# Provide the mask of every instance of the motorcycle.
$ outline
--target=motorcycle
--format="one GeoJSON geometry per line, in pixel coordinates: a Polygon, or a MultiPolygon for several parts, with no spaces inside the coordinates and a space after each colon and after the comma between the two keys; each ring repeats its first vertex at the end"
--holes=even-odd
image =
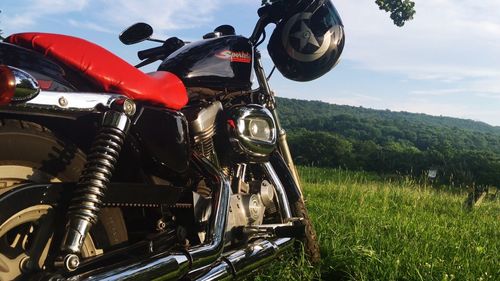
{"type": "Polygon", "coordinates": [[[279,121],[275,100],[264,71],[258,47],[266,37],[265,26],[277,24],[268,44],[269,53],[279,71],[287,78],[298,81],[309,81],[323,75],[336,65],[344,45],[343,25],[335,8],[329,0],[273,1],[258,10],[259,19],[250,38],[237,35],[231,25],[220,26],[197,42],[185,42],[175,37],[164,40],[152,39],[152,27],[143,23],[134,24],[119,36],[124,44],[134,44],[145,40],[162,42],[161,46],[138,52],[141,64],[134,67],[99,46],[79,38],[59,34],[37,33],[12,34],[0,44],[0,280],[217,280],[243,277],[268,263],[285,251],[297,251],[296,243],[302,240],[305,252],[314,263],[319,260],[319,249],[314,230],[306,210],[298,176],[287,144],[286,135],[279,121]],[[161,64],[156,72],[144,73],[137,68],[159,60],[161,64]],[[256,77],[259,87],[252,89],[252,74],[256,77]]]}

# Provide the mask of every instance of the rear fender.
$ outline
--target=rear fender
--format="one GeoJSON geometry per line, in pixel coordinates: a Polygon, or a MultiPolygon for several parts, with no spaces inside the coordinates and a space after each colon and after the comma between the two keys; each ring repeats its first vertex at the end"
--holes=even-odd
{"type": "MultiPolygon", "coordinates": [[[[32,99],[20,102],[11,102],[10,104],[0,106],[0,120],[5,119],[13,119],[33,122],[42,125],[72,141],[79,145],[84,140],[85,145],[90,137],[91,141],[95,135],[96,130],[100,125],[103,113],[109,110],[125,110],[127,107],[131,113],[135,112],[136,106],[133,101],[121,95],[110,93],[64,92],[42,90],[32,99]]],[[[83,148],[87,146],[78,145],[83,148]]]]}
{"type": "Polygon", "coordinates": [[[0,121],[10,119],[32,122],[44,127],[48,129],[61,138],[71,142],[84,151],[88,151],[93,140],[97,132],[100,119],[100,114],[92,114],[80,115],[75,113],[73,114],[63,114],[56,112],[47,111],[43,112],[33,111],[7,107],[8,108],[0,108],[0,121]]]}
{"type": "Polygon", "coordinates": [[[0,64],[3,64],[11,66],[24,70],[36,78],[43,90],[67,92],[78,90],[90,90],[88,81],[79,74],[64,67],[36,52],[19,46],[4,42],[0,42],[0,64]]]}

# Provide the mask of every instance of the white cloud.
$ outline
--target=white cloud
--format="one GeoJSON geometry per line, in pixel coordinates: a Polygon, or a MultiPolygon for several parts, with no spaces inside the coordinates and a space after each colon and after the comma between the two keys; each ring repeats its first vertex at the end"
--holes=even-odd
{"type": "Polygon", "coordinates": [[[500,1],[492,0],[477,1],[471,0],[426,0],[416,1],[416,12],[415,19],[409,22],[402,28],[395,27],[386,13],[378,10],[372,0],[359,1],[345,0],[337,0],[336,4],[343,18],[346,30],[346,47],[344,53],[344,58],[356,62],[366,69],[385,72],[398,73],[406,75],[411,79],[427,79],[451,82],[469,78],[500,78],[500,72],[498,66],[500,62],[500,18],[498,14],[500,7],[500,1]]]}
{"type": "Polygon", "coordinates": [[[388,103],[386,108],[395,111],[403,111],[419,113],[423,113],[436,116],[449,116],[458,118],[469,119],[486,122],[495,125],[499,125],[498,118],[498,111],[490,108],[486,109],[476,106],[470,106],[451,101],[448,103],[437,103],[431,100],[409,100],[405,102],[388,103]]]}
{"type": "Polygon", "coordinates": [[[210,21],[213,13],[221,1],[199,0],[162,0],[144,0],[140,1],[118,0],[107,1],[102,0],[102,16],[107,25],[122,28],[127,26],[134,22],[144,21],[154,26],[155,30],[162,32],[172,30],[195,27],[201,25],[210,21]]]}
{"type": "Polygon", "coordinates": [[[500,96],[500,79],[498,79],[492,78],[494,79],[482,79],[477,81],[473,81],[469,83],[470,87],[476,91],[477,92],[479,92],[493,94],[500,96]]]}
{"type": "Polygon", "coordinates": [[[98,32],[109,33],[115,34],[116,33],[112,30],[101,25],[94,23],[96,22],[82,21],[78,21],[71,19],[69,19],[68,22],[70,25],[78,28],[82,28],[90,30],[93,30],[98,32]]]}
{"type": "MultiPolygon", "coordinates": [[[[311,90],[307,98],[318,99],[332,92],[333,98],[328,98],[329,102],[395,110],[402,110],[440,115],[458,116],[491,121],[494,113],[500,121],[500,114],[491,109],[487,110],[451,99],[451,103],[436,104],[436,100],[442,101],[444,97],[469,96],[474,99],[493,104],[500,99],[500,30],[500,0],[416,0],[417,13],[414,20],[409,22],[402,28],[395,27],[388,14],[379,10],[373,0],[334,0],[344,21],[346,32],[346,44],[342,58],[351,66],[372,72],[354,71],[362,76],[368,73],[376,78],[381,77],[385,80],[372,87],[358,87],[354,85],[333,91],[332,86],[325,87],[326,82],[309,83],[303,87],[289,82],[282,83],[280,92],[303,98],[305,91],[311,90]],[[409,82],[396,90],[390,87],[387,77],[397,77],[398,82],[405,79],[409,82]],[[357,89],[354,94],[350,89],[357,89]]],[[[245,5],[253,15],[261,0],[66,0],[0,0],[0,26],[6,34],[28,28],[35,29],[40,22],[66,24],[83,29],[116,34],[131,23],[141,21],[149,22],[162,37],[170,33],[183,33],[177,30],[202,26],[217,20],[218,13],[232,4],[245,5]]],[[[342,76],[347,80],[352,79],[356,84],[373,83],[374,79],[342,76]]],[[[332,73],[321,79],[331,78],[337,73],[332,73]]],[[[236,13],[234,22],[242,21],[236,13]]],[[[117,47],[116,52],[122,51],[117,47]]]]}
{"type": "Polygon", "coordinates": [[[468,90],[466,89],[458,88],[455,88],[451,89],[441,89],[421,90],[414,90],[410,92],[411,95],[422,96],[441,96],[452,95],[454,94],[468,92],[468,90]]]}
{"type": "Polygon", "coordinates": [[[92,1],[86,0],[21,0],[16,2],[8,0],[6,5],[0,4],[0,8],[3,12],[1,19],[3,29],[8,33],[35,27],[38,21],[48,20],[48,15],[53,22],[59,20],[58,16],[67,16],[71,13],[79,12],[79,17],[86,16],[89,20],[84,21],[73,19],[67,22],[73,26],[100,32],[117,32],[135,22],[144,21],[154,26],[156,32],[163,33],[167,31],[197,27],[208,23],[213,20],[216,10],[227,4],[240,4],[247,5],[258,3],[259,0],[139,0],[96,0],[92,1]]]}
{"type": "Polygon", "coordinates": [[[360,106],[366,106],[367,103],[375,104],[379,104],[384,102],[384,100],[380,98],[363,94],[350,92],[348,93],[339,93],[332,97],[325,99],[326,102],[343,105],[360,106]]]}
{"type": "Polygon", "coordinates": [[[3,28],[8,32],[17,30],[17,31],[28,28],[34,27],[40,19],[44,17],[57,15],[80,11],[87,7],[89,0],[31,0],[27,1],[16,1],[16,3],[11,3],[15,1],[5,1],[4,5],[0,5],[0,9],[2,10],[2,15],[1,19],[3,28]]]}
{"type": "Polygon", "coordinates": [[[35,19],[31,17],[27,17],[23,15],[13,15],[15,16],[10,16],[5,19],[5,16],[3,19],[8,23],[3,23],[3,26],[4,30],[7,30],[15,28],[20,28],[32,26],[35,24],[35,19]]]}
{"type": "Polygon", "coordinates": [[[395,27],[387,13],[378,10],[373,0],[354,1],[350,0],[337,0],[335,3],[343,19],[346,32],[346,43],[343,58],[359,69],[377,73],[383,77],[405,77],[398,80],[407,82],[409,87],[394,91],[386,85],[377,87],[363,94],[376,97],[380,93],[392,92],[392,98],[379,102],[368,99],[360,100],[356,97],[338,98],[333,100],[353,105],[360,105],[382,109],[401,110],[412,112],[422,112],[435,115],[444,115],[481,120],[500,125],[500,113],[494,106],[500,99],[500,19],[498,12],[500,8],[500,1],[494,0],[475,1],[471,0],[416,0],[416,17],[402,28],[395,27]]]}

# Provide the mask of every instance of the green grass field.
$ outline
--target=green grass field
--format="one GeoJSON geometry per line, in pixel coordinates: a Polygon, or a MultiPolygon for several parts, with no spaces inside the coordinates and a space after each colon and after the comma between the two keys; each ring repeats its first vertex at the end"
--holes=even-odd
{"type": "Polygon", "coordinates": [[[500,280],[500,201],[487,200],[471,211],[464,210],[463,205],[467,194],[463,193],[438,190],[417,184],[411,180],[390,181],[381,179],[374,175],[337,170],[314,168],[300,168],[304,191],[309,211],[318,233],[322,254],[322,262],[320,266],[311,267],[302,256],[297,259],[283,258],[275,265],[262,271],[256,280],[452,280],[500,280]]]}

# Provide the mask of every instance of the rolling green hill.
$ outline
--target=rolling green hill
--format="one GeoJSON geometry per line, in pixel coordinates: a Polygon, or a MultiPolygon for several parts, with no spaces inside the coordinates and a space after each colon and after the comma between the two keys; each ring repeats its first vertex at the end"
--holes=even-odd
{"type": "Polygon", "coordinates": [[[392,112],[388,110],[376,110],[359,107],[334,105],[318,101],[309,101],[279,98],[277,102],[283,126],[288,130],[291,149],[298,164],[331,167],[342,167],[354,170],[364,170],[387,174],[402,174],[422,177],[431,169],[435,169],[439,172],[437,182],[459,186],[472,185],[497,185],[500,181],[500,127],[494,127],[482,122],[448,117],[441,117],[403,112],[392,112]]]}
{"type": "Polygon", "coordinates": [[[406,121],[411,123],[431,125],[437,127],[452,128],[456,128],[473,132],[477,132],[488,133],[500,136],[500,127],[496,126],[492,126],[486,123],[478,121],[442,116],[434,116],[420,113],[398,112],[387,110],[378,110],[361,107],[331,104],[320,101],[311,101],[294,99],[280,98],[276,98],[279,105],[279,109],[281,114],[285,120],[284,123],[287,127],[295,125],[297,120],[312,119],[330,117],[344,114],[356,116],[361,119],[382,119],[406,121]]]}

